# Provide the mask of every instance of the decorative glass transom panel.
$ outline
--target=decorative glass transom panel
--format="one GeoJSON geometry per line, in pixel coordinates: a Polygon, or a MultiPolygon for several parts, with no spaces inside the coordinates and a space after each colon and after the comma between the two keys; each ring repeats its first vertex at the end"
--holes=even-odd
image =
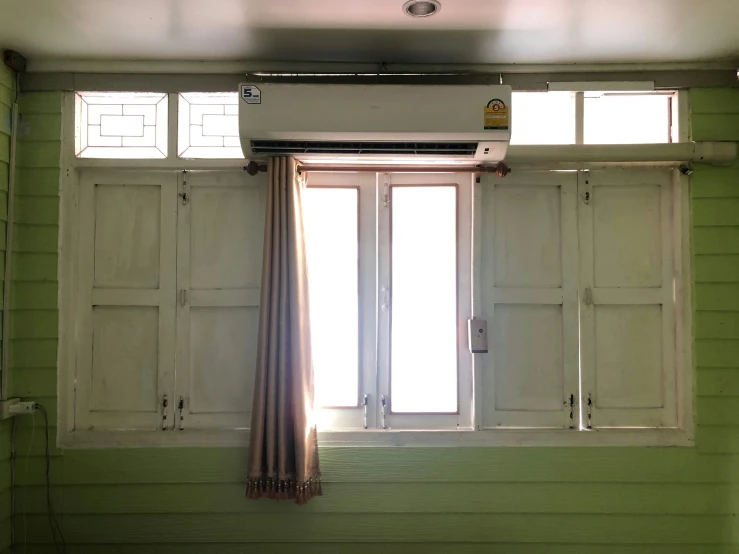
{"type": "Polygon", "coordinates": [[[85,158],[111,158],[154,159],[167,157],[167,117],[168,95],[163,93],[78,92],[75,96],[76,107],[75,146],[75,156],[85,158]]]}

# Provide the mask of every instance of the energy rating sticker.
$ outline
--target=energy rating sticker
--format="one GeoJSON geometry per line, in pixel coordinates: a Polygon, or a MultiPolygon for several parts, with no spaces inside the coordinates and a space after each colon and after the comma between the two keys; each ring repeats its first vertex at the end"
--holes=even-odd
{"type": "Polygon", "coordinates": [[[484,108],[484,130],[509,130],[509,109],[503,101],[499,99],[491,99],[484,108]]]}

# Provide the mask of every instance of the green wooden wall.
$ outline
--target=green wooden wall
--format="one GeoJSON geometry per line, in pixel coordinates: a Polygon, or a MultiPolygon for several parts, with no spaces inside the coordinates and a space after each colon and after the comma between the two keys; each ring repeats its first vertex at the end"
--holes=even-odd
{"type": "MultiPolygon", "coordinates": [[[[3,65],[0,68],[0,335],[2,331],[1,321],[3,305],[2,289],[4,278],[4,265],[6,237],[7,205],[8,176],[10,149],[11,111],[15,93],[15,76],[13,72],[3,65]]],[[[11,463],[10,459],[11,447],[11,422],[7,421],[0,421],[0,553],[8,550],[10,546],[11,524],[11,463]]],[[[0,379],[2,371],[0,367],[0,379]]]]}
{"type": "MultiPolygon", "coordinates": [[[[303,506],[243,500],[246,454],[241,449],[136,449],[53,452],[54,497],[72,554],[234,554],[238,553],[377,554],[421,553],[426,554],[735,554],[739,552],[739,336],[739,164],[733,168],[696,167],[691,186],[695,285],[695,324],[697,367],[697,448],[618,448],[322,449],[325,496],[303,506]]],[[[23,122],[30,124],[21,146],[15,284],[12,362],[14,393],[39,399],[55,414],[57,323],[57,248],[60,94],[22,95],[23,122]]],[[[38,426],[34,434],[29,417],[19,421],[15,526],[19,553],[52,553],[45,503],[43,441],[38,426]]],[[[693,90],[692,131],[696,140],[739,140],[739,90],[693,90]]]]}

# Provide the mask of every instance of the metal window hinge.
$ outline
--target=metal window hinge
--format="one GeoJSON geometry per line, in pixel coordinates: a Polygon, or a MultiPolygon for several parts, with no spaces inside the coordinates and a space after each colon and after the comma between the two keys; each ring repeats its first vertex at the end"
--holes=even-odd
{"type": "Polygon", "coordinates": [[[587,306],[589,306],[593,304],[592,290],[590,287],[585,287],[584,291],[583,292],[583,303],[587,306]]]}
{"type": "Polygon", "coordinates": [[[363,398],[363,402],[362,400],[363,410],[363,427],[364,429],[368,429],[368,412],[369,394],[364,393],[363,398]]]}
{"type": "Polygon", "coordinates": [[[186,306],[187,302],[187,290],[185,289],[181,289],[179,294],[181,307],[182,306],[186,306]]]}
{"type": "Polygon", "coordinates": [[[162,413],[161,430],[166,432],[167,428],[167,421],[166,423],[167,418],[168,396],[163,394],[161,405],[162,413]]]}
{"type": "Polygon", "coordinates": [[[382,395],[381,398],[381,403],[382,429],[387,429],[386,419],[387,413],[386,399],[384,395],[382,395]]]}
{"type": "Polygon", "coordinates": [[[184,418],[183,414],[184,406],[184,397],[180,396],[178,404],[179,417],[178,426],[178,430],[184,430],[184,418]]]}
{"type": "Polygon", "coordinates": [[[187,171],[183,171],[182,184],[182,192],[178,195],[181,199],[183,205],[187,205],[189,201],[189,197],[187,193],[187,171]]]}
{"type": "Polygon", "coordinates": [[[575,429],[575,421],[574,417],[575,413],[574,406],[575,408],[575,395],[571,394],[569,397],[569,429],[575,429]]]}
{"type": "Polygon", "coordinates": [[[587,429],[592,429],[592,396],[589,392],[588,396],[587,405],[587,429]]]}
{"type": "Polygon", "coordinates": [[[383,198],[383,204],[385,208],[388,208],[390,203],[390,175],[386,173],[384,175],[383,198]]]}
{"type": "Polygon", "coordinates": [[[590,185],[589,180],[589,171],[585,169],[584,173],[585,179],[585,191],[583,195],[583,204],[589,205],[592,198],[592,194],[590,185]]]}

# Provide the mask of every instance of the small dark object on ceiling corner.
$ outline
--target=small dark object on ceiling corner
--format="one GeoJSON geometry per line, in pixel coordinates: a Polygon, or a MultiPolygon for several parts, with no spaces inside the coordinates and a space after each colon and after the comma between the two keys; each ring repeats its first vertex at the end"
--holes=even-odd
{"type": "Polygon", "coordinates": [[[693,173],[693,169],[689,166],[684,164],[681,164],[678,169],[682,175],[689,176],[693,173]]]}
{"type": "Polygon", "coordinates": [[[6,66],[15,71],[19,73],[25,73],[27,68],[27,62],[26,58],[19,53],[15,51],[7,49],[3,51],[3,61],[6,66]]]}

